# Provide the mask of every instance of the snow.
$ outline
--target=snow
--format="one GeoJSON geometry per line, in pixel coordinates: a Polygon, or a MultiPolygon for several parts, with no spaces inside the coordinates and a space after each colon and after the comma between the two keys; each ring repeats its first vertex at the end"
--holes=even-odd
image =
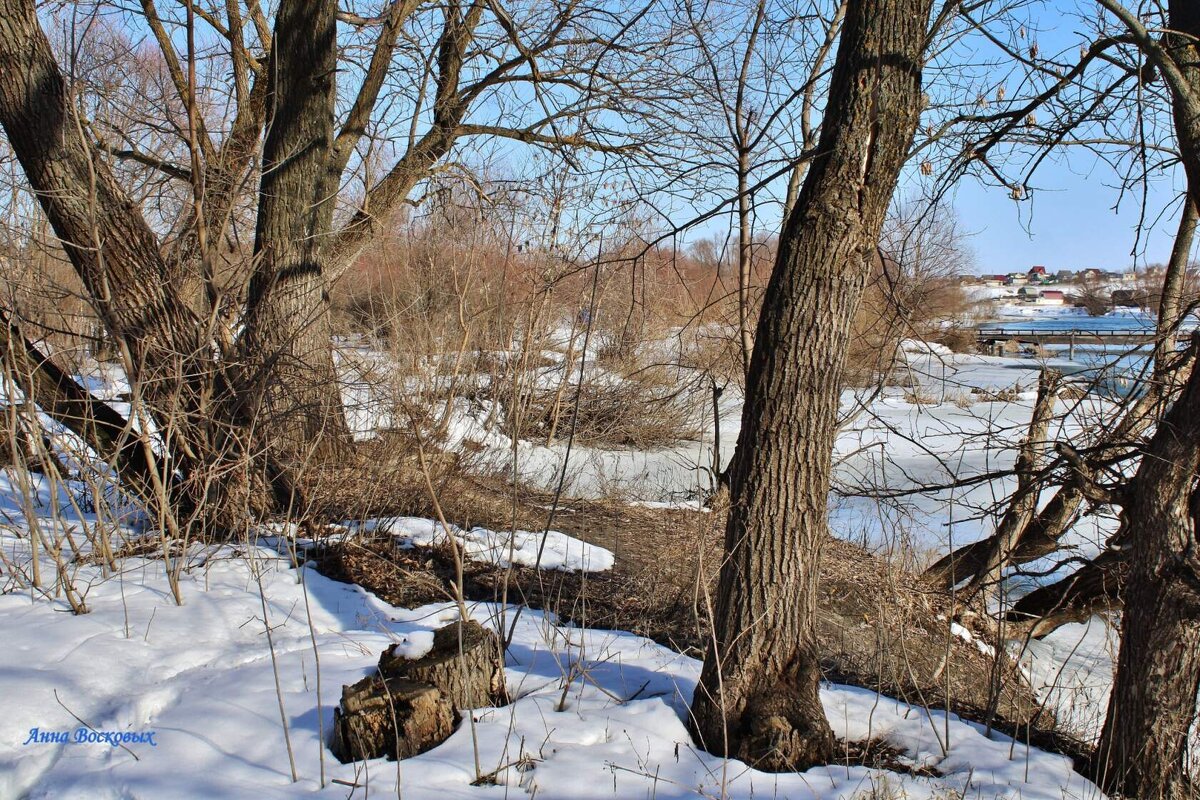
{"type": "MultiPolygon", "coordinates": [[[[421,798],[536,796],[540,798],[729,797],[1099,798],[1096,788],[1072,772],[1067,759],[1030,748],[933,709],[916,708],[854,687],[825,686],[821,698],[837,735],[851,739],[880,738],[899,749],[911,765],[933,767],[940,777],[926,778],[834,765],[795,775],[769,775],[695,749],[684,725],[700,662],[628,633],[571,628],[540,612],[524,611],[516,623],[506,676],[516,702],[503,709],[481,709],[439,748],[399,764],[337,765],[321,742],[342,686],[366,676],[388,644],[415,658],[430,648],[433,630],[457,617],[452,604],[403,609],[289,562],[286,525],[237,545],[192,550],[182,580],[183,607],[173,603],[161,561],[126,558],[114,575],[89,562],[69,566],[92,613],[75,617],[63,600],[0,584],[0,619],[6,647],[0,650],[0,798],[86,798],[347,796],[353,783],[387,795],[421,798]],[[98,731],[155,732],[155,744],[24,743],[32,730],[75,733],[83,719],[98,731]],[[299,780],[292,784],[276,690],[277,674],[299,780]],[[489,775],[494,785],[472,786],[479,775],[489,775]]],[[[954,354],[916,340],[903,346],[908,388],[890,388],[863,409],[861,392],[843,395],[845,422],[835,450],[836,484],[830,518],[836,534],[882,552],[932,557],[991,532],[997,503],[1014,488],[1007,478],[880,502],[865,491],[897,492],[1008,467],[1031,414],[1037,375],[1044,361],[954,354]]],[[[515,471],[530,483],[553,489],[564,469],[568,496],[615,497],[652,508],[695,508],[710,483],[713,429],[706,413],[701,440],[658,451],[574,447],[510,441],[494,424],[498,408],[452,399],[445,446],[478,445],[484,464],[515,471]]],[[[1067,626],[1043,641],[1009,647],[1042,699],[1083,738],[1095,737],[1107,703],[1115,647],[1111,628],[1098,618],[1085,625],[1067,626]]],[[[31,491],[0,479],[0,550],[10,562],[28,565],[31,520],[51,539],[106,523],[117,538],[143,535],[146,521],[78,511],[83,485],[50,486],[33,475],[31,491]]],[[[557,531],[500,531],[449,527],[467,557],[499,566],[517,564],[551,570],[599,572],[613,568],[614,554],[557,531]]],[[[348,531],[387,530],[408,547],[444,542],[447,529],[427,518],[388,518],[348,526],[348,531]]],[[[359,436],[387,422],[386,406],[361,384],[346,389],[359,436]]],[[[1095,551],[1112,531],[1112,520],[1098,516],[1078,525],[1064,540],[1082,556],[1095,551]]],[[[1067,415],[1052,437],[1078,436],[1106,406],[1091,398],[1058,408],[1067,415]]],[[[726,460],[735,450],[742,400],[731,387],[721,399],[720,449],[726,460]]],[[[484,623],[507,631],[515,609],[474,603],[470,614],[484,623]]],[[[92,381],[114,399],[122,386],[120,375],[104,374],[92,381]]],[[[949,631],[990,653],[989,646],[952,622],[949,631]]],[[[42,555],[43,575],[54,576],[53,564],[42,555]]]]}
{"type": "Polygon", "coordinates": [[[501,567],[516,565],[571,572],[602,572],[612,568],[615,558],[613,553],[601,547],[587,543],[558,531],[532,532],[528,531],[496,532],[481,527],[465,530],[452,525],[445,526],[434,520],[409,517],[398,517],[368,521],[356,527],[361,530],[376,530],[395,534],[405,547],[432,546],[445,542],[447,529],[456,540],[468,559],[501,567]]]}
{"type": "Polygon", "coordinates": [[[1097,616],[1084,623],[1065,625],[1042,640],[1031,641],[1018,648],[1015,642],[1009,650],[1016,656],[1025,675],[1041,700],[1054,709],[1058,719],[1084,741],[1094,741],[1099,737],[1107,709],[1119,641],[1115,629],[1106,624],[1105,618],[1097,616]]]}
{"type": "MultiPolygon", "coordinates": [[[[193,567],[182,576],[183,606],[172,603],[161,563],[130,557],[119,574],[104,578],[96,565],[78,568],[92,613],[72,616],[61,601],[13,593],[0,596],[6,646],[0,653],[6,712],[0,719],[0,798],[228,798],[347,797],[349,783],[369,788],[372,795],[439,799],[532,796],[540,798],[851,798],[885,787],[894,797],[1020,797],[1026,800],[1101,797],[1095,787],[1071,771],[1069,762],[939,712],[917,708],[854,687],[824,686],[821,699],[837,735],[853,739],[879,738],[899,749],[912,764],[936,768],[939,778],[914,777],[857,767],[825,766],[799,774],[766,774],[696,749],[684,722],[701,663],[629,633],[570,628],[539,612],[525,611],[517,622],[505,672],[512,705],[475,710],[445,744],[400,764],[378,761],[340,766],[321,745],[341,686],[367,675],[383,649],[393,643],[414,656],[428,648],[433,630],[458,617],[452,604],[400,610],[355,586],[333,582],[307,567],[296,570],[275,550],[250,543],[192,552],[193,567]],[[31,730],[76,732],[79,717],[98,731],[154,733],[154,744],[26,743],[31,730]],[[282,702],[298,776],[292,783],[265,624],[270,626],[282,702]],[[472,785],[478,775],[490,776],[494,785],[472,785]],[[324,756],[325,786],[322,790],[320,757],[324,756]]],[[[512,625],[513,609],[482,603],[469,606],[473,618],[495,627],[512,625]]],[[[10,531],[0,534],[6,554],[20,558],[23,540],[10,531]]]]}
{"type": "Polygon", "coordinates": [[[952,356],[953,352],[950,348],[940,344],[925,341],[917,339],[906,339],[901,342],[900,349],[904,354],[915,354],[939,356],[952,356]]]}

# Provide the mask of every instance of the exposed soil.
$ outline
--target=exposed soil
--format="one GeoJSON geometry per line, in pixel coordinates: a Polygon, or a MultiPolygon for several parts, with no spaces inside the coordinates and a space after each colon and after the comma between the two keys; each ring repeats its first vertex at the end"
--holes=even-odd
{"type": "MultiPolygon", "coordinates": [[[[830,538],[824,547],[819,607],[818,644],[826,677],[832,681],[862,686],[917,705],[950,710],[1037,745],[1080,758],[1089,748],[1058,730],[1052,712],[1041,707],[1010,659],[992,657],[995,634],[986,616],[973,609],[954,608],[949,596],[859,546],[830,538]],[[950,633],[950,619],[972,632],[971,643],[950,633]]],[[[594,628],[628,630],[695,657],[702,657],[709,626],[706,611],[720,566],[724,514],[640,508],[613,502],[572,501],[555,510],[552,527],[615,552],[615,569],[597,574],[550,572],[517,567],[507,571],[476,563],[464,564],[464,593],[468,599],[518,602],[555,612],[563,618],[594,628]]],[[[316,552],[320,571],[334,579],[355,583],[393,604],[407,607],[449,599],[455,569],[451,551],[435,548],[399,549],[391,536],[330,542],[316,552]]],[[[470,502],[469,493],[459,495],[453,506],[474,509],[472,515],[452,515],[461,526],[480,525],[500,529],[542,530],[551,513],[537,506],[550,498],[520,497],[515,504],[470,502]]]]}

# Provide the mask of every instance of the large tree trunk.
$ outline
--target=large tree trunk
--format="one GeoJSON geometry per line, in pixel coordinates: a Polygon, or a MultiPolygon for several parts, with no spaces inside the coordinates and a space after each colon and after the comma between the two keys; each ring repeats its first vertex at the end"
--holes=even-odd
{"type": "Polygon", "coordinates": [[[1098,751],[1097,777],[1109,792],[1149,800],[1195,797],[1196,788],[1189,775],[1188,732],[1195,716],[1197,692],[1200,688],[1200,540],[1197,527],[1200,509],[1196,470],[1200,469],[1200,369],[1195,366],[1179,400],[1167,414],[1144,452],[1123,517],[1129,543],[1120,648],[1114,686],[1098,751]]]}
{"type": "MultiPolygon", "coordinates": [[[[1190,773],[1189,731],[1195,716],[1200,680],[1200,494],[1196,476],[1200,465],[1200,364],[1193,363],[1191,374],[1179,398],[1165,416],[1144,452],[1122,520],[1128,525],[1129,557],[1117,668],[1106,720],[1097,751],[1096,776],[1107,791],[1148,800],[1194,798],[1199,790],[1190,773]]],[[[1194,0],[1169,0],[1170,32],[1165,38],[1168,54],[1183,79],[1170,79],[1177,138],[1192,203],[1200,205],[1200,8],[1194,0]]],[[[1193,354],[1200,344],[1194,337],[1193,354]]]]}
{"type": "Polygon", "coordinates": [[[819,151],[794,209],[787,219],[756,332],[738,446],[731,475],[731,506],[714,620],[714,636],[692,704],[692,729],[705,748],[772,770],[802,769],[830,758],[834,740],[819,699],[819,664],[813,641],[820,544],[827,535],[827,501],[844,361],[851,322],[865,286],[885,213],[920,116],[922,58],[931,0],[863,0],[850,3],[831,81],[819,151]]]}
{"type": "Polygon", "coordinates": [[[230,528],[241,524],[253,502],[242,473],[237,434],[219,420],[221,382],[203,324],[182,299],[161,254],[157,239],[84,133],[88,124],[77,112],[30,0],[0,0],[0,121],[34,193],[112,338],[123,347],[130,381],[138,398],[155,418],[170,457],[170,469],[184,475],[175,501],[184,515],[230,528]]]}
{"type": "Polygon", "coordinates": [[[269,68],[272,84],[268,97],[269,120],[264,152],[255,247],[255,267],[249,289],[241,385],[248,401],[247,415],[257,431],[267,433],[264,444],[290,473],[314,457],[324,457],[346,439],[347,429],[332,355],[327,282],[324,267],[339,177],[331,162],[337,57],[335,0],[284,0],[278,12],[269,68]]]}

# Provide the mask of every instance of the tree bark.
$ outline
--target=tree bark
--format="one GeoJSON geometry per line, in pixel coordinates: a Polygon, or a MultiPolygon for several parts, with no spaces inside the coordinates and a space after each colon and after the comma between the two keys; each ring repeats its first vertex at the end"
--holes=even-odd
{"type": "Polygon", "coordinates": [[[309,460],[335,452],[349,438],[332,354],[328,291],[324,266],[339,176],[333,165],[335,79],[337,60],[335,0],[285,0],[279,7],[268,70],[271,82],[267,103],[270,115],[265,143],[256,233],[254,270],[249,287],[239,384],[247,399],[246,420],[265,435],[260,439],[278,463],[294,472],[309,460]]]}
{"type": "MultiPolygon", "coordinates": [[[[1200,467],[1200,369],[1195,363],[1178,399],[1164,417],[1144,451],[1122,519],[1128,527],[1129,550],[1118,662],[1106,720],[1097,751],[1096,778],[1108,792],[1152,800],[1196,797],[1198,789],[1189,772],[1189,730],[1194,719],[1200,680],[1200,490],[1197,485],[1197,471],[1200,467]]],[[[1169,0],[1169,31],[1160,42],[1150,35],[1135,16],[1107,1],[1103,4],[1118,14],[1161,70],[1172,94],[1175,131],[1192,203],[1200,206],[1200,9],[1190,0],[1169,0]]],[[[1192,352],[1200,348],[1200,338],[1193,337],[1192,352]]]]}
{"type": "Polygon", "coordinates": [[[1036,589],[1023,597],[1007,612],[1006,619],[1014,627],[1018,627],[1031,638],[1043,638],[1066,624],[1084,622],[1098,613],[1120,609],[1129,564],[1123,550],[1107,549],[1065,578],[1036,589]]]}
{"type": "Polygon", "coordinates": [[[1195,365],[1179,399],[1162,420],[1144,452],[1123,517],[1129,544],[1120,649],[1108,714],[1097,751],[1096,775],[1107,791],[1145,800],[1171,800],[1194,797],[1197,789],[1189,774],[1188,732],[1195,715],[1200,679],[1200,496],[1197,486],[1197,471],[1200,467],[1200,371],[1195,365]]]}
{"type": "Polygon", "coordinates": [[[731,506],[714,618],[713,638],[692,703],[692,730],[704,748],[771,770],[796,770],[829,760],[834,739],[819,699],[820,669],[813,639],[820,544],[827,535],[827,501],[844,361],[851,320],[863,292],[887,207],[920,117],[923,48],[932,0],[862,0],[849,6],[833,72],[819,149],[792,213],[787,218],[757,327],[738,446],[731,475],[731,506]]]}

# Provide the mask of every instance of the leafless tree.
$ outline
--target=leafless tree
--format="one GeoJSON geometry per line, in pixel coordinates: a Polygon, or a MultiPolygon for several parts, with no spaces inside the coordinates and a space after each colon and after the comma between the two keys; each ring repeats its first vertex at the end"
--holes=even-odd
{"type": "Polygon", "coordinates": [[[756,332],[737,451],[732,467],[726,549],[713,616],[713,636],[692,705],[692,727],[704,747],[768,769],[793,770],[828,760],[834,739],[817,694],[821,670],[813,639],[820,544],[828,534],[826,512],[844,362],[851,320],[874,260],[878,239],[901,167],[906,160],[922,107],[921,78],[932,0],[865,0],[849,4],[830,84],[818,150],[787,220],[756,332]]]}
{"type": "MultiPolygon", "coordinates": [[[[147,474],[122,474],[127,489],[146,498],[169,494],[172,508],[226,531],[295,501],[303,465],[345,452],[348,442],[332,360],[328,308],[329,287],[401,206],[418,201],[420,186],[441,168],[469,170],[456,150],[492,141],[548,149],[577,164],[626,152],[634,146],[650,89],[639,82],[640,67],[660,52],[633,35],[647,8],[621,13],[601,6],[452,0],[448,3],[392,2],[373,18],[342,11],[333,3],[283,3],[272,21],[257,3],[186,3],[164,10],[145,0],[136,13],[123,6],[105,10],[158,45],[153,54],[134,48],[157,92],[125,93],[120,104],[90,91],[80,43],[111,30],[74,17],[64,20],[68,37],[56,53],[30,0],[8,0],[0,5],[1,124],[44,213],[75,269],[108,334],[121,350],[136,396],[164,438],[166,461],[147,474]],[[168,190],[145,202],[144,184],[129,180],[151,174],[168,190]],[[340,94],[334,78],[339,72],[351,75],[340,94]],[[252,243],[243,236],[245,220],[254,220],[252,243]],[[394,153],[389,165],[381,166],[380,150],[394,153]],[[128,98],[157,106],[139,111],[128,98]]],[[[35,398],[52,409],[53,398],[35,398]]]]}

